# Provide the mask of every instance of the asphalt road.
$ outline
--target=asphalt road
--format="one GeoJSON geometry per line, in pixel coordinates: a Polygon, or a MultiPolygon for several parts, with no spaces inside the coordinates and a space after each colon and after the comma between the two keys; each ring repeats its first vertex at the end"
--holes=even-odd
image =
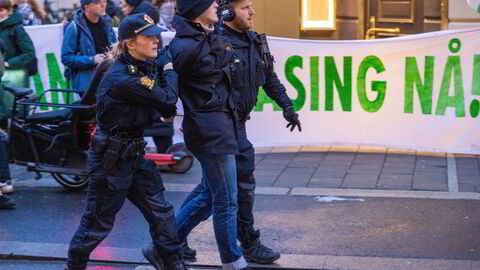
{"type": "MultiPolygon", "coordinates": [[[[480,201],[370,198],[358,201],[317,202],[314,197],[292,196],[269,196],[259,195],[256,201],[256,227],[261,230],[263,242],[285,254],[355,256],[465,260],[480,260],[480,201]]],[[[68,244],[78,225],[83,210],[85,196],[84,192],[73,193],[54,187],[19,187],[13,196],[17,202],[17,210],[0,210],[0,241],[11,241],[68,244]]],[[[117,217],[114,229],[101,246],[128,248],[141,248],[147,245],[149,240],[147,224],[137,209],[131,203],[126,203],[117,217]]],[[[216,251],[211,219],[198,226],[189,238],[190,245],[199,251],[216,251]]],[[[177,208],[188,193],[168,192],[167,197],[177,208]]],[[[0,269],[7,267],[4,261],[0,263],[0,269]]]]}

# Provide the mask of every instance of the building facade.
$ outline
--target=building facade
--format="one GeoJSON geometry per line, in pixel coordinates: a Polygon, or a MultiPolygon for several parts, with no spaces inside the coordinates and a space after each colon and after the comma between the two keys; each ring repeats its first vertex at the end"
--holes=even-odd
{"type": "Polygon", "coordinates": [[[264,32],[271,36],[294,38],[346,40],[372,38],[381,38],[414,34],[449,29],[455,29],[474,26],[480,26],[480,14],[467,4],[473,0],[404,0],[400,1],[384,0],[254,0],[254,6],[256,10],[255,29],[259,32],[264,32]],[[334,15],[329,16],[329,12],[334,15]]]}

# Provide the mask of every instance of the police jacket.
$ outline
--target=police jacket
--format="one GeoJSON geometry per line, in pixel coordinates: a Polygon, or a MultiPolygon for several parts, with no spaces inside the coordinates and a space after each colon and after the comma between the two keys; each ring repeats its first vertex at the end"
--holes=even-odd
{"type": "Polygon", "coordinates": [[[259,87],[262,86],[268,96],[278,104],[283,109],[292,105],[291,99],[287,96],[285,87],[280,81],[273,69],[268,70],[266,64],[263,59],[261,48],[261,43],[257,33],[250,31],[244,33],[240,33],[226,26],[225,29],[225,35],[233,47],[236,61],[234,72],[232,79],[233,87],[239,92],[239,96],[236,100],[236,107],[240,121],[246,121],[249,113],[252,111],[256,103],[259,87]]]}
{"type": "Polygon", "coordinates": [[[175,16],[173,22],[177,34],[170,44],[174,68],[179,77],[179,94],[183,104],[185,115],[183,123],[184,137],[187,147],[194,153],[229,154],[238,154],[238,149],[236,135],[236,116],[230,77],[230,64],[233,59],[233,53],[231,47],[224,41],[224,36],[218,36],[213,33],[207,34],[199,24],[195,24],[180,16],[175,16]]]}
{"type": "MultiPolygon", "coordinates": [[[[96,51],[94,39],[88,26],[82,9],[78,9],[75,14],[73,21],[66,27],[62,44],[61,53],[61,61],[67,69],[66,71],[66,75],[71,82],[71,87],[74,89],[86,90],[95,69],[96,65],[92,57],[96,55],[96,51]]],[[[112,19],[108,16],[104,16],[100,18],[101,22],[104,26],[107,37],[107,40],[110,46],[117,41],[115,33],[112,26],[112,19]]]]}
{"type": "Polygon", "coordinates": [[[154,61],[139,61],[134,59],[127,53],[123,53],[113,64],[104,77],[100,84],[96,95],[97,101],[97,127],[108,134],[115,135],[122,132],[126,132],[130,134],[136,134],[143,133],[143,130],[151,126],[153,122],[153,114],[156,109],[167,117],[172,116],[175,112],[175,105],[178,99],[178,95],[176,86],[177,76],[175,72],[171,69],[163,72],[163,78],[165,82],[161,87],[159,82],[162,78],[158,78],[154,61]]]}

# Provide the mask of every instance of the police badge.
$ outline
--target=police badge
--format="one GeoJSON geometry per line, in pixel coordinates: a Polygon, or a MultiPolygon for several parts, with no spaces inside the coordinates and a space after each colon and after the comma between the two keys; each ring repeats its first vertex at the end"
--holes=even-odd
{"type": "Polygon", "coordinates": [[[140,78],[140,81],[141,85],[149,89],[149,90],[153,90],[152,89],[155,83],[155,80],[152,80],[146,76],[144,76],[140,78]]]}

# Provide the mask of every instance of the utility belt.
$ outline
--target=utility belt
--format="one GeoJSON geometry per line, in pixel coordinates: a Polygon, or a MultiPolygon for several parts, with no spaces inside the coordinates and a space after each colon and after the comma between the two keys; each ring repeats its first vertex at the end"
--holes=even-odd
{"type": "Polygon", "coordinates": [[[121,132],[117,135],[110,135],[103,131],[97,129],[95,134],[92,139],[92,149],[97,153],[104,153],[103,161],[103,165],[105,169],[109,170],[115,167],[119,160],[125,160],[138,157],[143,156],[145,153],[144,149],[147,144],[143,137],[143,131],[141,136],[131,137],[132,133],[125,132],[121,132]]]}

